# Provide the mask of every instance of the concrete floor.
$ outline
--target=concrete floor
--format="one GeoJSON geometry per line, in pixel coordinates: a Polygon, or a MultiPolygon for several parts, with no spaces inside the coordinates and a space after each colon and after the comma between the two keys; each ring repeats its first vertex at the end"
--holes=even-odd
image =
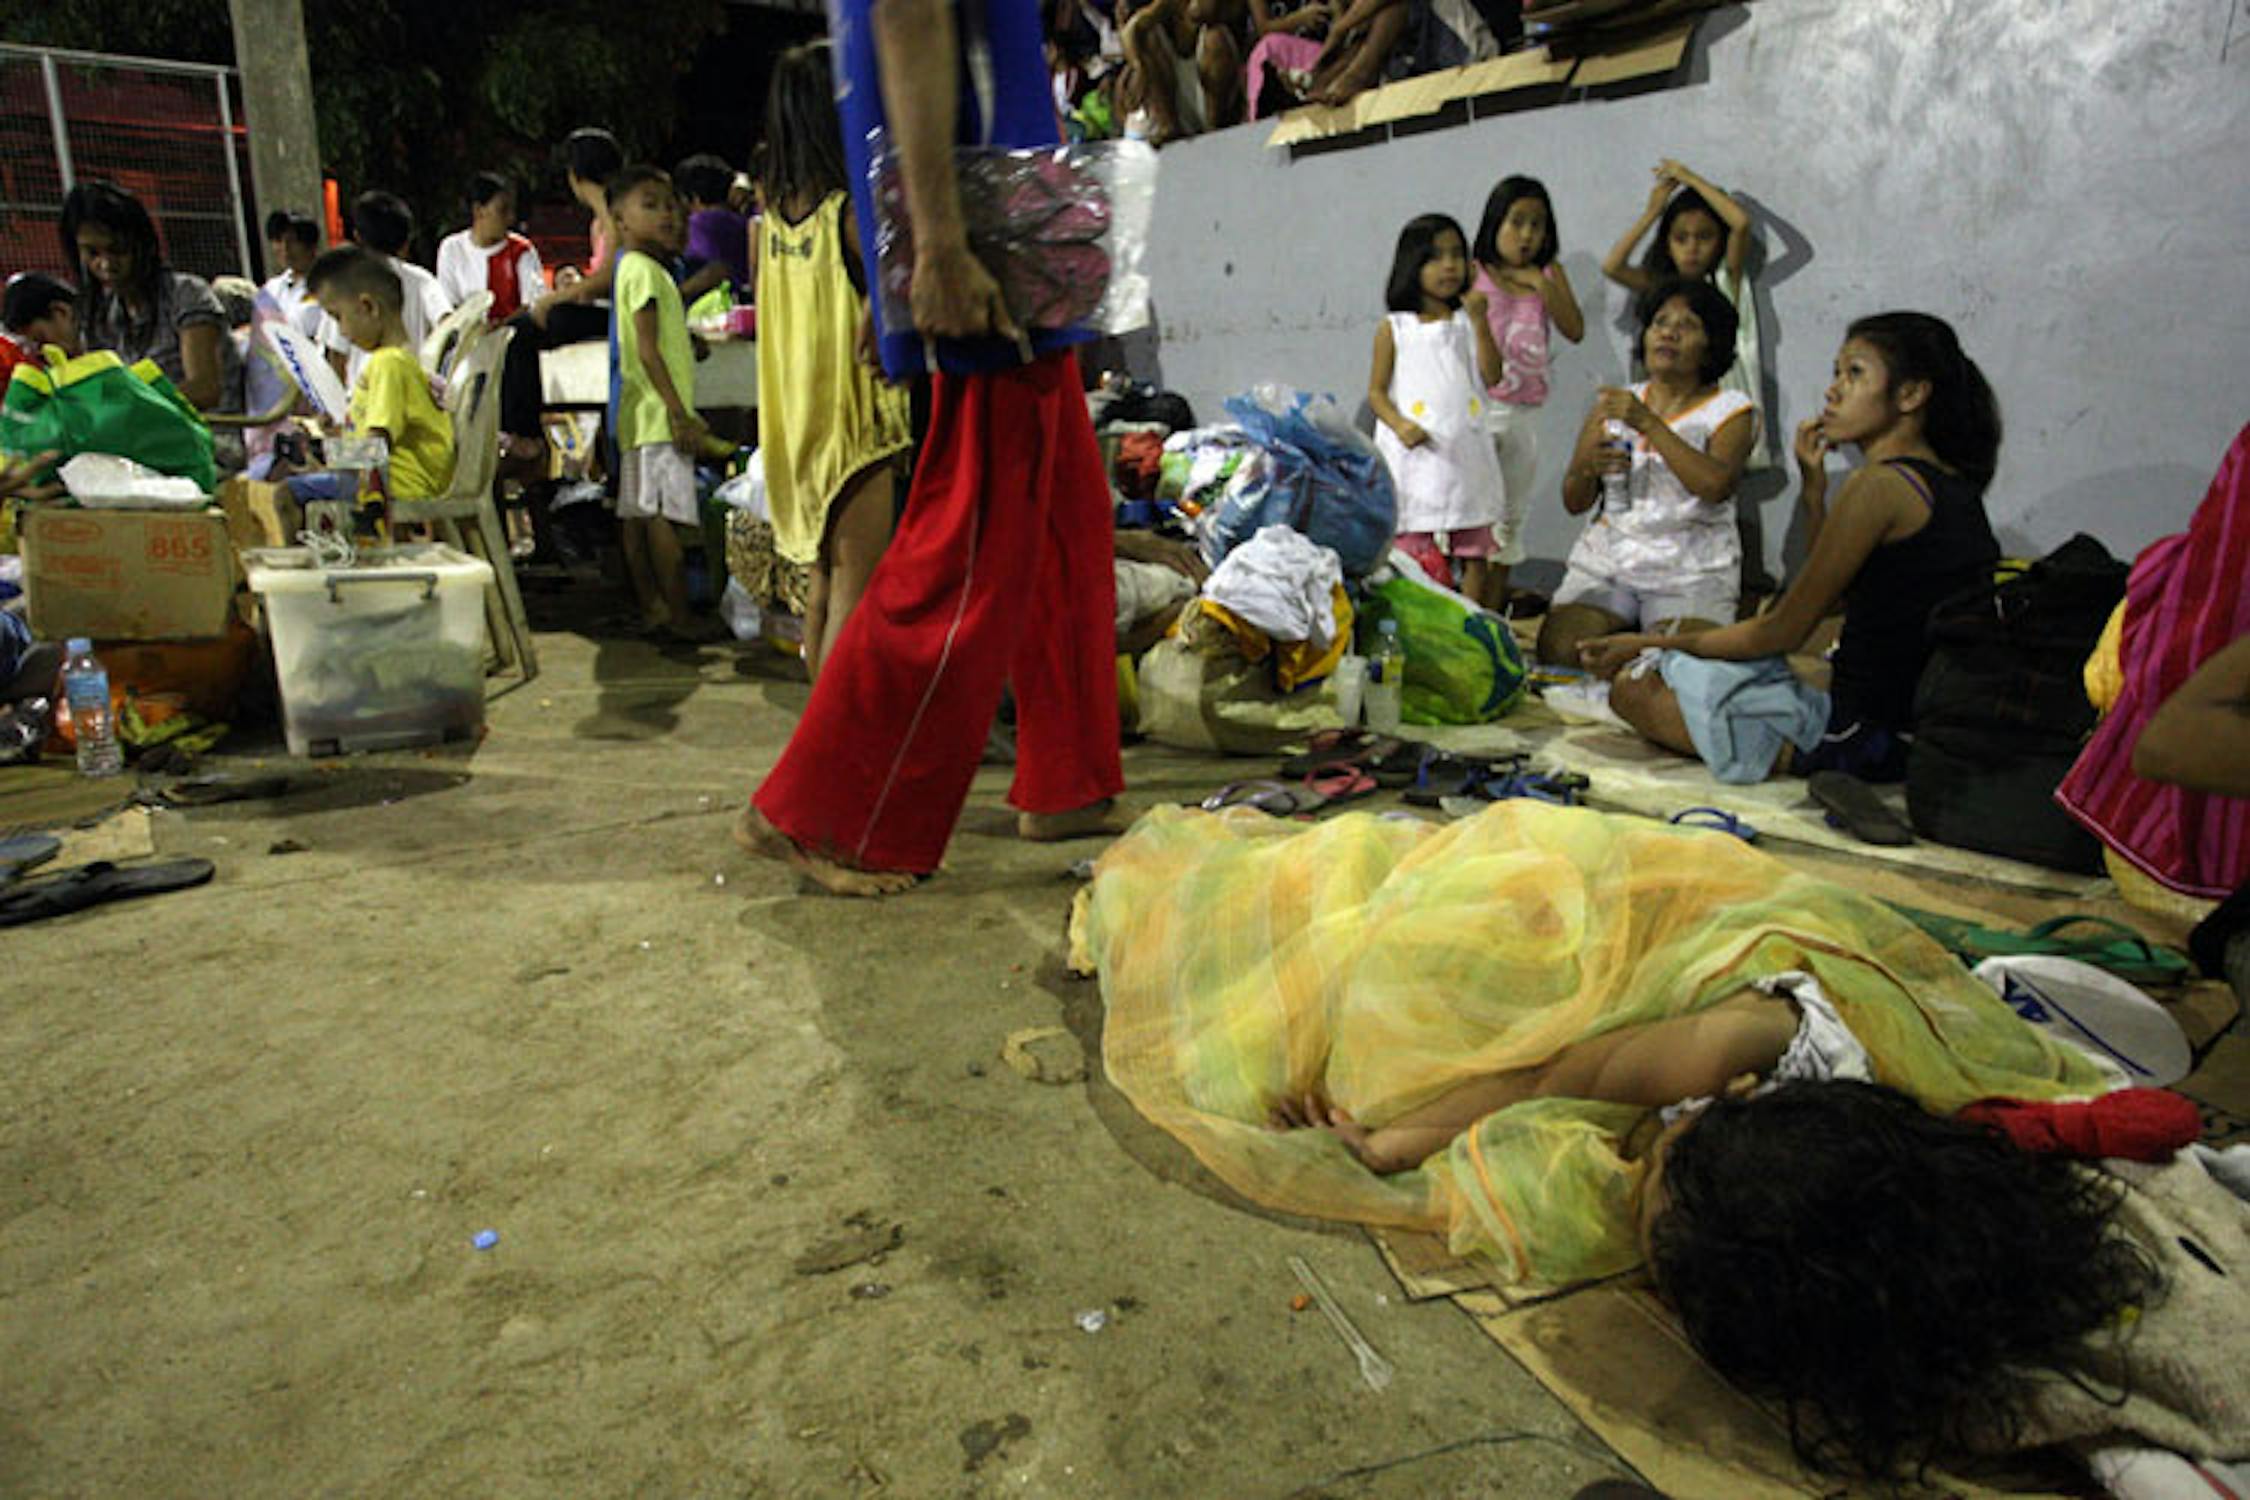
{"type": "MultiPolygon", "coordinates": [[[[547,633],[540,680],[495,700],[481,747],[304,765],[286,797],[158,816],[158,851],[214,859],[210,886],[7,932],[0,1068],[0,1493],[46,1495],[1559,1496],[1618,1471],[1596,1439],[1449,1305],[1408,1306],[1356,1230],[1283,1220],[1230,1198],[1101,1082],[1028,1083],[997,1057],[1011,1031],[1059,1023],[1097,1049],[1098,995],[1059,970],[1069,864],[1090,850],[1028,847],[1011,837],[1001,772],[981,776],[943,878],[880,908],[802,896],[788,873],[738,857],[726,838],[734,808],[782,744],[807,693],[769,655],[683,654],[547,633]],[[1317,1313],[1292,1313],[1289,1254],[1303,1254],[1400,1374],[1377,1396],[1317,1313]],[[797,1264],[890,1241],[882,1258],[819,1274],[797,1264]],[[1512,1435],[1366,1475],[1346,1473],[1468,1438],[1512,1435]]],[[[1186,798],[1239,772],[1148,747],[1127,757],[1137,797],[1186,798]]]]}

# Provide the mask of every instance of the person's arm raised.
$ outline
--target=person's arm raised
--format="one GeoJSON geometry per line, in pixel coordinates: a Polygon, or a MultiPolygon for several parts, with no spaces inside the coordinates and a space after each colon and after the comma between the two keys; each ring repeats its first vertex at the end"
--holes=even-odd
{"type": "Polygon", "coordinates": [[[1666,158],[1658,169],[1682,185],[1695,191],[1707,200],[1727,228],[1728,236],[1724,264],[1731,280],[1738,285],[1746,263],[1751,231],[1751,216],[1732,196],[1676,160],[1666,158]]]}
{"type": "Polygon", "coordinates": [[[1656,278],[1647,271],[1631,264],[1632,253],[1659,218],[1675,187],[1671,178],[1660,173],[1650,192],[1641,214],[1612,247],[1603,260],[1601,269],[1607,278],[1635,294],[1644,294],[1656,286],[1656,278]]]}
{"type": "Polygon", "coordinates": [[[1562,265],[1558,261],[1544,268],[1539,289],[1544,306],[1557,331],[1572,343],[1581,342],[1585,329],[1583,313],[1572,286],[1562,265]]]}

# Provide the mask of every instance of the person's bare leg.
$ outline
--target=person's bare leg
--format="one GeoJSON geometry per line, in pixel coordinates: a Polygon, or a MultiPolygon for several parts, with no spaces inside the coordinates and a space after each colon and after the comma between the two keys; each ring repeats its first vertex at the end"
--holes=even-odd
{"type": "Polygon", "coordinates": [[[1460,592],[1473,602],[1480,604],[1484,603],[1489,575],[1489,562],[1481,556],[1463,559],[1460,592]]]}
{"type": "Polygon", "coordinates": [[[733,840],[749,855],[779,861],[831,893],[848,897],[873,898],[900,893],[916,885],[921,877],[909,872],[855,869],[806,850],[773,825],[752,805],[739,814],[732,831],[733,840]]]}
{"type": "Polygon", "coordinates": [[[1657,671],[1651,670],[1640,676],[1623,670],[1610,683],[1609,708],[1650,742],[1691,759],[1698,755],[1675,694],[1657,671]]]}
{"type": "Polygon", "coordinates": [[[805,610],[802,622],[801,658],[810,680],[817,680],[820,663],[825,655],[832,580],[826,554],[816,559],[808,571],[805,610]]]}
{"type": "Polygon", "coordinates": [[[651,629],[662,627],[666,622],[664,601],[653,568],[649,539],[652,522],[646,518],[632,517],[621,521],[620,540],[627,567],[628,576],[641,611],[644,626],[651,629]]]}
{"type": "Polygon", "coordinates": [[[658,518],[647,523],[648,564],[669,616],[668,630],[679,639],[700,643],[717,639],[724,628],[716,622],[697,620],[688,598],[680,529],[669,520],[658,518]]]}
{"type": "Polygon", "coordinates": [[[1183,133],[1176,106],[1175,72],[1179,60],[1170,35],[1177,6],[1168,0],[1161,0],[1128,20],[1120,42],[1134,74],[1139,106],[1149,114],[1152,124],[1152,142],[1158,145],[1183,133]]]}
{"type": "Polygon", "coordinates": [[[834,646],[852,612],[864,594],[891,538],[895,511],[893,470],[887,460],[866,470],[849,482],[831,510],[828,544],[824,551],[829,568],[822,651],[823,660],[834,646]]]}
{"type": "Polygon", "coordinates": [[[1497,613],[1505,613],[1510,586],[1511,564],[1488,561],[1484,585],[1479,600],[1485,607],[1497,613]]]}
{"type": "Polygon", "coordinates": [[[1217,25],[1208,25],[1200,32],[1196,52],[1196,66],[1205,98],[1206,116],[1212,130],[1224,128],[1241,122],[1245,105],[1243,60],[1239,46],[1232,31],[1217,25]]]}
{"type": "Polygon", "coordinates": [[[1314,93],[1315,102],[1332,106],[1340,106],[1376,83],[1403,33],[1409,14],[1408,6],[1401,0],[1370,20],[1358,43],[1338,55],[1343,59],[1325,82],[1317,85],[1314,93]]]}
{"type": "Polygon", "coordinates": [[[1552,606],[1544,619],[1538,637],[1536,653],[1540,661],[1552,665],[1580,669],[1579,647],[1585,641],[1624,629],[1628,622],[1619,616],[1595,606],[1580,604],[1564,604],[1552,606]]]}

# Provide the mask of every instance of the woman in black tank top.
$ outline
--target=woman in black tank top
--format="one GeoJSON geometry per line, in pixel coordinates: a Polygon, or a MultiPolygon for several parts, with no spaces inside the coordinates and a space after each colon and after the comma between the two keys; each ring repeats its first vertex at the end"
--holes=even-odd
{"type": "Polygon", "coordinates": [[[1936,603],[1989,573],[1999,554],[1981,499],[1995,467],[2002,427],[1995,395],[1947,323],[1923,313],[1892,312],[1858,320],[1843,341],[1821,415],[1798,426],[1794,442],[1810,539],[1807,563],[1768,613],[1719,628],[1671,638],[1622,633],[1586,643],[1582,660],[1598,676],[1612,680],[1611,707],[1646,737],[1679,753],[1701,755],[1725,781],[1756,781],[1780,764],[1801,772],[1839,768],[1875,781],[1901,778],[1915,687],[1926,659],[1925,628],[1936,603]],[[1830,694],[1802,685],[1783,662],[1840,599],[1846,608],[1830,694]],[[1866,462],[1846,479],[1831,507],[1824,460],[1832,448],[1857,446],[1866,462]],[[1621,671],[1651,646],[1663,650],[1654,670],[1621,671]]]}

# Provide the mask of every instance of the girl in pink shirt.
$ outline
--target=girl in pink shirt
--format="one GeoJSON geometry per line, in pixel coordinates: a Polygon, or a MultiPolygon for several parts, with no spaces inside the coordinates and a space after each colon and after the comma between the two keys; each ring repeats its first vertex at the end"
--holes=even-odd
{"type": "Polygon", "coordinates": [[[1583,316],[1567,277],[1556,258],[1558,242],[1548,191],[1535,179],[1514,174],[1503,179],[1489,195],[1472,250],[1477,269],[1473,287],[1486,297],[1488,323],[1505,365],[1501,379],[1489,387],[1484,422],[1499,461],[1506,497],[1501,521],[1494,527],[1495,551],[1487,571],[1484,604],[1497,610],[1505,607],[1511,565],[1523,559],[1522,522],[1537,472],[1536,414],[1547,398],[1550,330],[1558,330],[1574,344],[1584,336],[1583,316]]]}

